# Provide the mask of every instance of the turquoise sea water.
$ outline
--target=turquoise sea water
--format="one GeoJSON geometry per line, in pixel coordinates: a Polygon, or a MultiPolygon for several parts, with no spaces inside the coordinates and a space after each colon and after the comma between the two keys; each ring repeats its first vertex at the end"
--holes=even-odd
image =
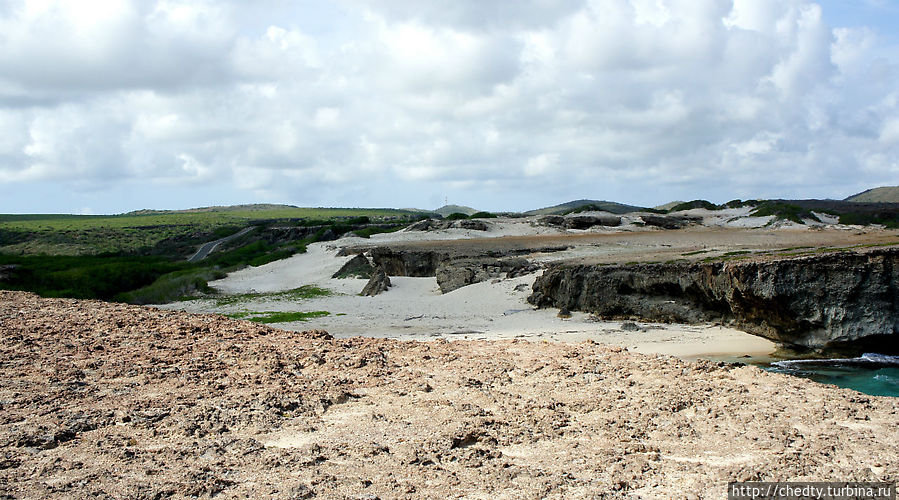
{"type": "Polygon", "coordinates": [[[881,396],[899,397],[899,356],[893,356],[871,353],[866,353],[861,356],[852,358],[786,360],[770,363],[765,368],[770,371],[782,373],[808,378],[823,383],[832,384],[840,387],[853,389],[866,394],[881,396]]]}

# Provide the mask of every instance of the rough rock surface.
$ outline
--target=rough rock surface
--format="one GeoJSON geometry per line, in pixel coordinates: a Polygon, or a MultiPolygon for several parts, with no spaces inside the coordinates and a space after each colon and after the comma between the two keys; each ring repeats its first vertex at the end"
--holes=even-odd
{"type": "Polygon", "coordinates": [[[388,290],[391,285],[390,279],[385,271],[382,267],[378,267],[374,272],[369,280],[361,292],[361,295],[366,296],[374,296],[388,290]]]}
{"type": "Polygon", "coordinates": [[[447,254],[439,252],[424,250],[415,250],[407,249],[397,250],[387,247],[375,247],[370,250],[371,257],[375,265],[383,268],[389,276],[429,277],[435,276],[438,263],[449,258],[447,254]]]}
{"type": "Polygon", "coordinates": [[[723,498],[728,480],[813,480],[898,481],[899,399],[871,397],[753,368],[644,356],[591,343],[565,344],[517,342],[408,342],[362,338],[335,340],[321,332],[288,332],[212,315],[197,315],[97,302],[37,298],[29,294],[0,291],[0,498],[459,498],[723,498]]]}
{"type": "Polygon", "coordinates": [[[349,277],[366,278],[371,278],[375,270],[375,268],[369,260],[364,254],[360,253],[345,263],[337,272],[332,275],[332,278],[345,278],[349,277]]]}
{"type": "Polygon", "coordinates": [[[17,267],[16,265],[2,265],[0,268],[0,282],[2,282],[10,279],[17,267]]]}
{"type": "Polygon", "coordinates": [[[738,328],[776,341],[816,348],[842,344],[874,346],[878,352],[895,352],[899,347],[899,249],[886,249],[858,253],[845,252],[806,257],[762,261],[620,265],[605,266],[591,265],[551,267],[536,280],[529,302],[542,307],[561,307],[594,313],[603,317],[639,317],[647,320],[691,323],[713,321],[730,321],[738,328]]]}
{"type": "Polygon", "coordinates": [[[590,216],[592,215],[579,215],[575,216],[549,216],[541,217],[538,222],[544,225],[562,227],[568,229],[588,229],[595,226],[617,227],[621,225],[622,221],[621,217],[610,215],[590,216]]]}
{"type": "Polygon", "coordinates": [[[526,258],[516,257],[501,259],[484,257],[480,258],[456,259],[443,261],[439,263],[435,273],[439,288],[444,294],[462,287],[492,279],[513,278],[537,271],[540,266],[530,262],[526,258]]]}
{"type": "Polygon", "coordinates": [[[569,229],[587,229],[596,226],[616,227],[621,225],[621,217],[608,215],[610,216],[574,216],[566,217],[562,226],[569,229]]]}
{"type": "Polygon", "coordinates": [[[375,265],[381,267],[391,276],[429,277],[436,276],[441,292],[446,293],[464,286],[496,278],[512,278],[536,271],[540,266],[522,257],[499,257],[488,255],[465,257],[454,256],[447,252],[429,251],[404,248],[396,249],[388,247],[375,247],[370,250],[375,265]]]}
{"type": "Polygon", "coordinates": [[[483,231],[487,231],[489,228],[488,224],[479,220],[470,220],[466,219],[458,220],[441,220],[427,219],[409,226],[408,230],[413,231],[427,231],[442,230],[454,228],[483,231]]]}
{"type": "Polygon", "coordinates": [[[681,229],[686,225],[688,221],[682,218],[665,216],[651,215],[642,215],[641,219],[646,225],[658,227],[665,229],[681,229]]]}

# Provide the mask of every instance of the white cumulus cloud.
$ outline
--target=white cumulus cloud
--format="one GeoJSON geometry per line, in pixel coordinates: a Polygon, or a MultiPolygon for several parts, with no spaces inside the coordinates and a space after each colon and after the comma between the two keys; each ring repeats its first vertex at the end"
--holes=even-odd
{"type": "Polygon", "coordinates": [[[567,0],[563,2],[479,0],[436,2],[369,0],[240,2],[185,0],[82,2],[9,0],[0,7],[0,193],[6,200],[0,211],[124,211],[152,205],[174,207],[258,201],[319,205],[432,207],[445,199],[486,209],[526,209],[588,196],[651,205],[672,199],[758,197],[841,197],[874,185],[895,183],[899,142],[899,63],[883,18],[843,27],[826,5],[807,0],[567,0]],[[51,199],[38,193],[65,192],[51,199]]]}

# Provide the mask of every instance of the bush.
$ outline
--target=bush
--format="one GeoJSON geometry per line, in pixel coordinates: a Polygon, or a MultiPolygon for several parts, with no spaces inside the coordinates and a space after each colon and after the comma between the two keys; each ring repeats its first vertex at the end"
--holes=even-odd
{"type": "Polygon", "coordinates": [[[861,213],[844,213],[839,216],[839,223],[846,225],[862,225],[877,224],[884,225],[886,228],[893,229],[899,228],[899,213],[892,212],[867,214],[861,213]]]}
{"type": "Polygon", "coordinates": [[[674,212],[687,210],[699,208],[710,210],[716,210],[720,209],[720,207],[706,200],[695,200],[679,204],[671,208],[668,212],[674,212]]]}
{"type": "Polygon", "coordinates": [[[474,219],[493,218],[497,218],[497,215],[487,212],[482,212],[484,211],[480,212],[477,212],[473,214],[468,218],[470,219],[474,219]]]}
{"type": "Polygon", "coordinates": [[[779,219],[788,220],[804,225],[803,219],[810,219],[819,222],[821,221],[810,211],[796,205],[780,202],[766,201],[757,206],[749,215],[758,216],[774,216],[779,219]]]}
{"type": "Polygon", "coordinates": [[[454,212],[445,217],[445,220],[459,220],[468,219],[469,217],[465,214],[457,212],[454,212]]]}
{"type": "Polygon", "coordinates": [[[389,233],[395,232],[403,228],[405,226],[400,225],[393,227],[381,227],[373,226],[364,228],[359,230],[353,231],[357,236],[364,238],[369,238],[372,234],[389,233]]]}
{"type": "Polygon", "coordinates": [[[0,287],[8,289],[30,291],[45,297],[69,297],[74,298],[111,300],[118,294],[150,285],[162,275],[190,267],[187,263],[170,261],[162,258],[106,255],[100,256],[8,256],[0,255],[0,265],[13,264],[17,266],[14,276],[0,287]]]}
{"type": "Polygon", "coordinates": [[[136,304],[160,304],[194,296],[198,293],[212,294],[213,290],[208,286],[208,281],[224,278],[227,274],[222,271],[210,268],[180,271],[164,275],[148,286],[116,295],[114,300],[136,304]]]}

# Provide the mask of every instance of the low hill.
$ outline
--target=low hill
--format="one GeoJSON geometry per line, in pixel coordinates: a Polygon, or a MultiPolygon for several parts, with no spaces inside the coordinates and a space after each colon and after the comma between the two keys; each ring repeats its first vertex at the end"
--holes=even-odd
{"type": "Polygon", "coordinates": [[[652,208],[656,209],[654,210],[666,211],[671,209],[676,206],[683,204],[685,202],[681,200],[675,200],[652,208]]]}
{"type": "Polygon", "coordinates": [[[579,208],[589,205],[594,205],[600,210],[618,214],[622,214],[637,211],[646,210],[642,207],[628,205],[610,201],[582,199],[556,205],[526,212],[529,215],[557,215],[569,213],[579,208]]]}
{"type": "Polygon", "coordinates": [[[462,213],[466,215],[471,215],[475,213],[479,212],[479,210],[466,206],[463,206],[450,204],[441,207],[433,211],[445,217],[453,213],[462,213]]]}
{"type": "Polygon", "coordinates": [[[145,215],[158,214],[181,213],[225,212],[246,211],[258,211],[280,209],[289,209],[300,208],[294,205],[278,204],[243,204],[239,205],[201,207],[186,209],[162,210],[145,209],[130,212],[123,215],[145,215]]]}
{"type": "Polygon", "coordinates": [[[899,203],[899,186],[884,186],[870,189],[846,198],[844,201],[854,202],[875,203],[899,203]]]}

